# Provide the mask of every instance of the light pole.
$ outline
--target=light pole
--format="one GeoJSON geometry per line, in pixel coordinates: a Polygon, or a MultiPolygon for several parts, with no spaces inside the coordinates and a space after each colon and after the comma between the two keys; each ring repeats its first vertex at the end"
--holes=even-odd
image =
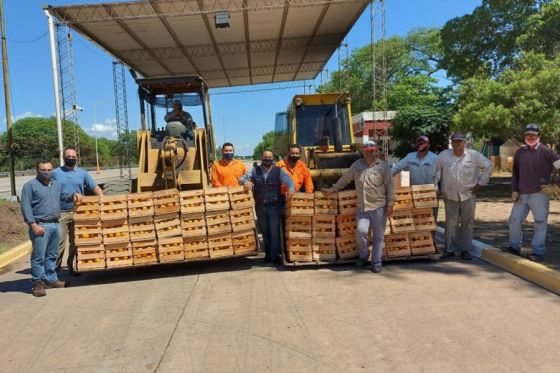
{"type": "Polygon", "coordinates": [[[98,147],[98,137],[96,134],[95,138],[96,156],[96,174],[100,174],[99,160],[98,147]]]}

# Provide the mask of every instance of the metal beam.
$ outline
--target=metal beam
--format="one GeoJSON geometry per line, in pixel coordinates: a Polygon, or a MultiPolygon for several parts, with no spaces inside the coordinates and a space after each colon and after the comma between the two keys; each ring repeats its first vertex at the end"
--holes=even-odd
{"type": "Polygon", "coordinates": [[[247,0],[243,0],[243,7],[245,8],[243,11],[244,28],[245,42],[245,48],[249,72],[250,76],[249,74],[250,83],[253,84],[253,80],[251,72],[251,54],[250,43],[249,28],[248,13],[246,9],[247,4],[247,0]]]}
{"type": "MultiPolygon", "coordinates": [[[[280,52],[284,34],[286,22],[289,8],[288,4],[288,0],[285,0],[285,5],[282,17],[282,19],[275,50],[275,54],[274,63],[275,68],[272,75],[272,81],[274,81],[276,73],[276,66],[278,62],[279,54],[280,52]]],[[[298,38],[304,40],[307,38],[298,38]]]]}

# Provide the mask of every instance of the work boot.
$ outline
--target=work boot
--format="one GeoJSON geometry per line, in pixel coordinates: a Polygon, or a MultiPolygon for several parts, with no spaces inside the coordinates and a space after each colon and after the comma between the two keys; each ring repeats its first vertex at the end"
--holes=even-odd
{"type": "Polygon", "coordinates": [[[381,273],[382,271],[382,267],[381,265],[371,266],[371,271],[374,273],[381,273]]]}
{"type": "Polygon", "coordinates": [[[521,256],[521,251],[514,248],[510,245],[505,245],[501,247],[501,250],[517,256],[521,256]]]}
{"type": "Polygon", "coordinates": [[[273,265],[277,267],[282,265],[282,263],[281,258],[277,257],[279,258],[274,259],[272,262],[273,265]]]}
{"type": "Polygon", "coordinates": [[[455,255],[455,253],[451,251],[450,253],[450,251],[446,251],[441,255],[440,259],[446,259],[453,258],[455,255]]]}
{"type": "Polygon", "coordinates": [[[544,259],[542,255],[538,254],[533,254],[529,256],[529,258],[531,261],[539,263],[543,261],[544,259]]]}
{"type": "Polygon", "coordinates": [[[358,258],[357,260],[356,258],[355,266],[359,268],[362,268],[366,266],[367,262],[367,260],[366,259],[358,258]]]}
{"type": "Polygon", "coordinates": [[[74,277],[77,277],[81,275],[81,273],[75,271],[74,268],[70,267],[68,267],[69,274],[74,277]]]}
{"type": "Polygon", "coordinates": [[[268,263],[272,262],[271,261],[271,258],[269,256],[265,256],[262,261],[263,264],[268,263]]]}
{"type": "Polygon", "coordinates": [[[472,260],[473,258],[471,254],[467,251],[462,251],[460,255],[460,257],[464,260],[472,260]]]}
{"type": "Polygon", "coordinates": [[[32,291],[32,295],[36,297],[39,297],[46,296],[45,284],[44,283],[41,279],[33,284],[32,291]]]}
{"type": "Polygon", "coordinates": [[[68,281],[59,280],[52,282],[48,282],[45,284],[45,288],[47,289],[60,288],[64,288],[68,287],[70,283],[68,281]]]}

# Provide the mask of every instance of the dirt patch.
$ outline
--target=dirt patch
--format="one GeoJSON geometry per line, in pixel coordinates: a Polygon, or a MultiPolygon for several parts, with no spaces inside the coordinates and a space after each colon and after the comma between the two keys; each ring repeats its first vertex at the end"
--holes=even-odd
{"type": "Polygon", "coordinates": [[[0,253],[1,253],[19,244],[24,242],[28,239],[27,232],[27,226],[24,224],[20,209],[19,203],[11,202],[0,200],[0,253]]]}

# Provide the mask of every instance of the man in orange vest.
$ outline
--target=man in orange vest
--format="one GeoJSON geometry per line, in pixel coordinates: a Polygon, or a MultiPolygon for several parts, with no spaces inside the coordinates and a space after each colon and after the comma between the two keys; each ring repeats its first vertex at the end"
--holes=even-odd
{"type": "Polygon", "coordinates": [[[227,142],[222,145],[222,159],[219,161],[214,163],[211,170],[211,181],[213,187],[236,186],[239,186],[239,178],[248,172],[244,164],[240,160],[234,159],[234,147],[232,143],[227,142]]]}
{"type": "MultiPolygon", "coordinates": [[[[301,148],[298,144],[290,144],[288,151],[288,156],[284,159],[279,161],[276,165],[285,171],[292,179],[294,183],[296,192],[301,191],[303,185],[305,193],[313,193],[314,188],[309,169],[304,162],[300,160],[301,148]]],[[[285,185],[282,185],[282,195],[285,195],[287,191],[285,185]]]]}

